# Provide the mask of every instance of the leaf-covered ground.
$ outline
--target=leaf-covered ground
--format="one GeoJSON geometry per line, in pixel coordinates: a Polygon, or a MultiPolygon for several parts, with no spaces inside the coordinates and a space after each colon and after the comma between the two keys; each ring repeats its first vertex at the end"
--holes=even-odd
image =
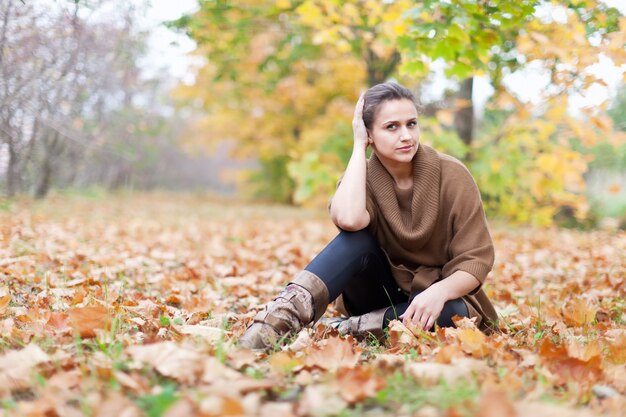
{"type": "Polygon", "coordinates": [[[0,396],[4,416],[199,416],[240,415],[279,416],[384,415],[508,417],[549,415],[570,416],[605,415],[623,416],[626,405],[626,328],[625,324],[626,232],[586,232],[492,227],[498,258],[485,289],[501,315],[500,333],[484,337],[465,319],[458,328],[415,334],[395,321],[385,344],[344,339],[322,326],[302,331],[288,347],[260,356],[236,348],[234,344],[258,309],[267,301],[337,233],[325,214],[282,208],[211,203],[197,196],[151,195],[99,199],[55,197],[41,204],[28,201],[2,202],[0,209],[0,396]]]}

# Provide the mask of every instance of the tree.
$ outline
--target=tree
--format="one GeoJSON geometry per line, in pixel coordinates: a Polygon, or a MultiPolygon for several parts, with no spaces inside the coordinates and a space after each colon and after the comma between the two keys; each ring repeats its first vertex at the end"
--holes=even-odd
{"type": "MultiPolygon", "coordinates": [[[[250,14],[226,1],[203,1],[199,12],[176,23],[200,43],[199,52],[209,59],[199,78],[205,92],[211,87],[219,92],[211,107],[205,104],[202,109],[210,113],[209,120],[223,119],[220,112],[227,108],[235,111],[228,120],[230,125],[241,125],[253,103],[279,101],[286,90],[275,88],[282,78],[292,77],[299,64],[307,66],[314,75],[316,66],[323,67],[326,59],[350,58],[359,70],[350,82],[352,91],[392,76],[412,86],[426,79],[434,60],[446,64],[446,74],[459,83],[458,97],[439,103],[449,108],[432,108],[443,127],[424,120],[431,141],[442,142],[438,137],[454,127],[462,143],[451,145],[461,157],[474,158],[479,180],[485,184],[485,199],[489,207],[514,220],[547,223],[562,205],[572,205],[584,213],[584,201],[581,197],[582,177],[587,165],[585,159],[572,148],[572,139],[579,138],[588,145],[611,133],[611,125],[603,114],[587,109],[586,114],[593,128],[567,114],[567,96],[600,81],[586,70],[602,53],[616,60],[623,59],[623,32],[617,30],[623,19],[616,9],[591,1],[545,3],[533,0],[517,2],[464,0],[411,2],[283,0],[263,2],[250,14]],[[487,74],[496,90],[491,105],[504,110],[502,124],[489,131],[483,129],[481,138],[477,140],[472,99],[473,76],[487,74]],[[504,80],[509,74],[526,69],[531,64],[544,68],[549,75],[548,87],[544,89],[544,106],[533,109],[508,90],[504,80]],[[497,158],[501,158],[511,171],[502,187],[492,186],[500,183],[497,158]],[[541,10],[558,10],[567,20],[558,21],[542,15],[541,10]],[[554,154],[566,155],[557,159],[559,177],[555,176],[554,154]],[[524,176],[525,169],[531,170],[532,175],[524,176]]],[[[348,152],[342,154],[341,163],[333,164],[324,159],[328,150],[349,142],[351,132],[338,117],[332,128],[316,134],[317,141],[301,141],[303,126],[296,127],[297,137],[283,134],[264,136],[285,152],[259,154],[262,161],[270,155],[278,156],[296,183],[295,193],[300,201],[328,190],[344,165],[348,152]],[[321,164],[335,175],[315,175],[321,164]]],[[[237,139],[244,149],[256,150],[253,136],[231,134],[227,136],[214,135],[215,140],[226,137],[237,139]]],[[[282,125],[276,114],[261,112],[269,124],[282,125]]],[[[351,119],[347,105],[344,120],[351,119]]],[[[301,99],[315,102],[309,94],[301,99]]],[[[353,92],[346,103],[355,101],[353,92]]],[[[187,98],[197,98],[192,91],[187,98]]]]}

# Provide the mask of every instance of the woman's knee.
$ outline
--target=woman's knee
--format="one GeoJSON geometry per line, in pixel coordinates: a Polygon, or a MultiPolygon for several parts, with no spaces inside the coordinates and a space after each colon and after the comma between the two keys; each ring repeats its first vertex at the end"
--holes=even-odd
{"type": "Polygon", "coordinates": [[[469,317],[469,311],[464,301],[460,298],[456,299],[450,300],[445,303],[442,311],[437,321],[437,325],[441,327],[453,327],[454,325],[452,318],[456,315],[462,317],[469,317]]]}
{"type": "Polygon", "coordinates": [[[358,250],[360,252],[364,252],[379,249],[378,243],[374,237],[367,228],[361,230],[352,232],[344,231],[342,230],[336,238],[345,242],[353,248],[358,250]]]}

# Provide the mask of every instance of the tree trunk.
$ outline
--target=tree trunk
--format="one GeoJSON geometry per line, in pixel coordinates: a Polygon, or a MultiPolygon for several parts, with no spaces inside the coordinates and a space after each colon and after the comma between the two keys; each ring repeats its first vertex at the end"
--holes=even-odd
{"type": "Polygon", "coordinates": [[[367,72],[368,87],[371,87],[377,84],[385,82],[387,79],[395,70],[400,61],[401,55],[396,50],[388,60],[381,59],[372,49],[368,47],[366,53],[365,57],[367,72]]]}
{"type": "Polygon", "coordinates": [[[9,156],[6,173],[6,197],[12,197],[16,195],[18,190],[19,184],[19,168],[18,170],[19,157],[13,143],[13,139],[8,139],[8,148],[9,156]]]}
{"type": "Polygon", "coordinates": [[[43,199],[47,194],[49,190],[51,181],[52,171],[52,166],[50,160],[46,159],[43,164],[40,170],[40,175],[39,180],[33,196],[37,199],[43,199]]]}
{"type": "Polygon", "coordinates": [[[473,85],[473,77],[463,79],[457,98],[456,110],[454,118],[454,126],[459,136],[464,143],[469,146],[472,143],[474,134],[474,111],[472,99],[473,85]]]}
{"type": "Polygon", "coordinates": [[[40,170],[40,175],[34,193],[34,197],[37,199],[43,199],[47,194],[50,189],[56,158],[60,155],[63,150],[62,144],[59,140],[60,136],[59,132],[54,132],[50,141],[43,140],[44,150],[44,154],[42,164],[40,170]]]}

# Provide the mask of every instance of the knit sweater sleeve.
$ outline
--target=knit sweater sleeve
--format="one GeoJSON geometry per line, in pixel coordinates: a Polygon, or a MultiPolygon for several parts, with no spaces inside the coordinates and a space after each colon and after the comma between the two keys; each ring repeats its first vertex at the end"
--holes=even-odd
{"type": "Polygon", "coordinates": [[[477,293],[481,288],[494,263],[494,249],[483,208],[479,190],[470,173],[461,162],[451,159],[442,161],[442,198],[443,209],[448,215],[448,229],[450,233],[448,252],[449,261],[445,263],[442,269],[442,274],[444,278],[449,276],[458,270],[468,272],[479,280],[480,284],[470,295],[477,293]]]}

